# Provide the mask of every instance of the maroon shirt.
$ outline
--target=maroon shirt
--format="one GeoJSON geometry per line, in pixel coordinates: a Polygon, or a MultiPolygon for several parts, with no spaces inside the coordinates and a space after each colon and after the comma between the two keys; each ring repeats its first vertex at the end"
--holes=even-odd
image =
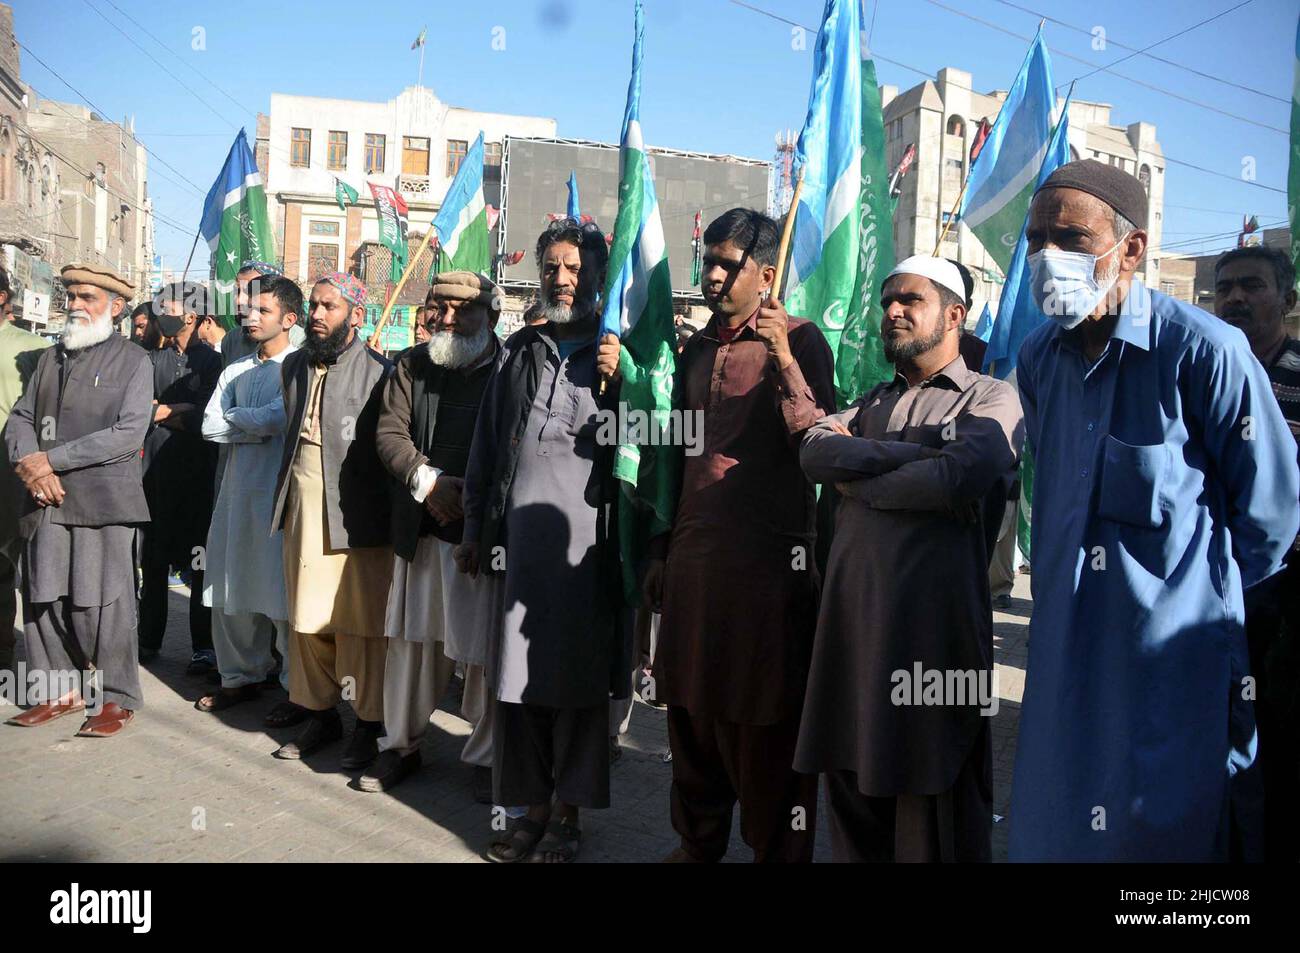
{"type": "Polygon", "coordinates": [[[667,555],[662,623],[654,668],[659,699],[686,708],[693,715],[752,725],[770,724],[799,715],[816,624],[819,581],[814,558],[815,491],[799,466],[798,449],[802,433],[834,408],[832,354],[818,327],[802,319],[790,317],[788,335],[794,362],[779,371],[755,330],[756,314],[727,343],[723,343],[716,317],[688,341],[677,361],[679,405],[684,411],[703,411],[703,452],[685,459],[681,492],[667,555]]]}

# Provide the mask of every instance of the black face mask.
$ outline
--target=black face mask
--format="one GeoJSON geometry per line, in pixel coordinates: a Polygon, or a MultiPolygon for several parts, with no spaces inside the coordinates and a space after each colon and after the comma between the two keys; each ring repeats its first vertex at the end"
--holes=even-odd
{"type": "Polygon", "coordinates": [[[180,333],[185,326],[185,321],[183,316],[173,316],[165,314],[157,316],[156,320],[159,328],[164,337],[174,337],[180,333]]]}
{"type": "Polygon", "coordinates": [[[303,341],[302,348],[311,363],[326,366],[334,364],[339,356],[345,348],[350,327],[349,323],[346,319],[332,332],[324,338],[317,337],[309,332],[303,341]]]}

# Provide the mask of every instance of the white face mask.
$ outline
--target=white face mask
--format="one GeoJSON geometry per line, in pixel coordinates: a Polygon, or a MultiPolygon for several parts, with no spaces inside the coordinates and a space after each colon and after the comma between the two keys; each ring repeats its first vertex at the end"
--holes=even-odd
{"type": "Polygon", "coordinates": [[[1126,241],[1126,236],[1100,255],[1051,249],[1043,249],[1029,256],[1031,290],[1035,303],[1043,313],[1066,329],[1072,329],[1088,318],[1118,279],[1120,271],[1118,259],[1108,275],[1096,277],[1096,261],[1105,257],[1126,241]]]}

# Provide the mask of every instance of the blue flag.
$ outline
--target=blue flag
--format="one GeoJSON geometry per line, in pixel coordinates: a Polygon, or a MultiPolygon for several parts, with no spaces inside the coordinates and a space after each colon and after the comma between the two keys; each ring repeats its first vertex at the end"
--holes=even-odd
{"type": "Polygon", "coordinates": [[[576,221],[580,221],[580,209],[578,185],[575,172],[572,170],[567,184],[568,190],[568,196],[567,213],[568,217],[576,221]]]}
{"type": "Polygon", "coordinates": [[[991,312],[988,303],[986,302],[982,312],[973,333],[978,339],[987,343],[991,335],[993,320],[991,312]]]}
{"type": "Polygon", "coordinates": [[[959,212],[960,221],[973,232],[1004,274],[1009,274],[1016,237],[1027,212],[1051,134],[1055,96],[1049,55],[1041,30],[1036,36],[970,173],[959,212]]]}
{"type": "MultiPolygon", "coordinates": [[[[1047,319],[1038,308],[1031,295],[1027,248],[1026,227],[1022,226],[1000,299],[998,314],[993,324],[984,361],[984,372],[1004,380],[1015,367],[1019,349],[1028,334],[1047,319]]],[[[1069,99],[1067,95],[1058,123],[1050,141],[1037,178],[1039,186],[1060,166],[1069,162],[1068,119],[1069,99]]]]}

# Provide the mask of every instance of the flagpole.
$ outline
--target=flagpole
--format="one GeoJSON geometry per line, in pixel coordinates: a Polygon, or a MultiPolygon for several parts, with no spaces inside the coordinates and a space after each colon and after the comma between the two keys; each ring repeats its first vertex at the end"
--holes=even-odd
{"type": "Polygon", "coordinates": [[[420,45],[420,54],[417,83],[417,87],[422,88],[422,74],[425,49],[426,44],[423,41],[420,45]]]}
{"type": "Polygon", "coordinates": [[[942,244],[952,226],[966,191],[970,176],[970,167],[963,181],[962,186],[949,214],[947,221],[944,225],[935,246],[932,257],[937,257],[942,244]]]}
{"type": "Polygon", "coordinates": [[[190,267],[201,233],[201,228],[196,234],[182,277],[182,283],[186,280],[189,266],[190,267]]]}
{"type": "Polygon", "coordinates": [[[386,303],[383,311],[370,340],[377,345],[379,337],[389,318],[400,293],[414,269],[419,259],[428,246],[436,231],[431,223],[429,228],[414,255],[410,259],[390,298],[386,303]]]}
{"type": "Polygon", "coordinates": [[[781,287],[784,276],[787,254],[801,193],[803,181],[803,170],[801,167],[784,225],[779,247],[774,278],[770,295],[781,301],[781,287]]]}

